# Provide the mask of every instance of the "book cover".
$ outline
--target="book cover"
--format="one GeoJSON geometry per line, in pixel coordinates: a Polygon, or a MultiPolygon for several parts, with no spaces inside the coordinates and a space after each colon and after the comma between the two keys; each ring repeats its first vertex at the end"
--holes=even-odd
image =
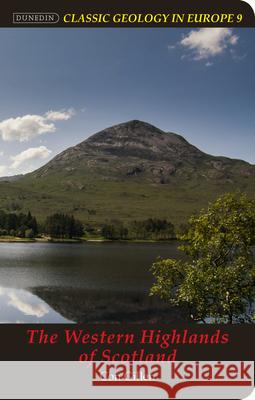
{"type": "Polygon", "coordinates": [[[89,0],[53,2],[12,1],[1,6],[0,21],[0,364],[1,377],[0,398],[215,399],[251,399],[254,382],[255,260],[255,146],[254,123],[255,91],[254,71],[255,1],[194,1],[122,2],[111,0],[105,4],[89,0]]]}

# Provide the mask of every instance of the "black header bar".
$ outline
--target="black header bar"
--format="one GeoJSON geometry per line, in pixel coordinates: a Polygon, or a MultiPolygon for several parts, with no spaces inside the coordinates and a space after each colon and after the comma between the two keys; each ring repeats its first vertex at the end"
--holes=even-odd
{"type": "Polygon", "coordinates": [[[29,27],[64,27],[68,28],[72,27],[81,28],[101,27],[108,28],[122,28],[139,27],[143,28],[160,27],[240,27],[255,27],[255,16],[252,4],[255,0],[216,0],[206,0],[202,1],[194,0],[159,0],[150,2],[142,0],[130,0],[125,2],[118,0],[109,0],[105,2],[97,0],[62,0],[58,2],[46,0],[42,1],[21,0],[11,0],[1,5],[0,20],[0,27],[12,27],[16,28],[29,27]]]}

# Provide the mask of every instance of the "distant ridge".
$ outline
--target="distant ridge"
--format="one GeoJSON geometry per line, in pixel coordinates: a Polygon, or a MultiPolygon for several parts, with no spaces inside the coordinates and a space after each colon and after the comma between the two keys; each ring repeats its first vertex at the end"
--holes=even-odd
{"type": "Polygon", "coordinates": [[[4,177],[0,177],[0,181],[5,181],[9,182],[17,180],[23,177],[25,175],[20,174],[19,175],[9,176],[4,177]]]}

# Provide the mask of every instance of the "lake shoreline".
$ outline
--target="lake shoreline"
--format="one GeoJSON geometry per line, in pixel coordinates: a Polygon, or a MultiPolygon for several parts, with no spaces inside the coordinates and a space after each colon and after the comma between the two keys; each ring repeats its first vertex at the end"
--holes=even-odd
{"type": "Polygon", "coordinates": [[[0,243],[24,243],[22,244],[31,243],[53,243],[68,244],[103,243],[126,243],[139,244],[171,243],[177,240],[176,238],[165,240],[154,240],[150,239],[138,240],[126,239],[128,240],[116,240],[91,238],[85,239],[86,238],[74,239],[69,239],[47,238],[33,238],[33,239],[13,237],[14,238],[6,237],[8,238],[0,237],[0,243]]]}

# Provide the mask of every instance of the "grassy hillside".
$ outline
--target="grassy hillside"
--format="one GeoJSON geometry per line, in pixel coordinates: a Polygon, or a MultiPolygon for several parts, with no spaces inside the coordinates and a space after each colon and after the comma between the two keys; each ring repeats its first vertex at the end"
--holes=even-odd
{"type": "Polygon", "coordinates": [[[182,136],[160,130],[142,121],[131,121],[107,129],[96,134],[78,145],[64,151],[40,169],[15,180],[0,181],[0,208],[6,211],[25,212],[29,210],[42,222],[49,214],[57,212],[69,213],[80,219],[86,224],[101,225],[107,220],[120,219],[125,222],[153,217],[169,219],[176,225],[183,223],[192,215],[224,192],[245,191],[251,198],[255,198],[255,167],[243,161],[220,157],[214,157],[204,153],[190,144],[182,136]]]}
{"type": "Polygon", "coordinates": [[[221,193],[239,190],[245,191],[250,197],[255,198],[255,181],[253,177],[243,181],[228,184],[204,180],[203,182],[194,180],[180,182],[179,179],[166,185],[151,183],[144,183],[136,181],[128,182],[105,181],[94,178],[80,180],[76,178],[71,189],[67,180],[57,174],[45,179],[35,180],[31,175],[15,183],[0,183],[0,207],[5,210],[12,211],[30,211],[37,217],[39,221],[43,221],[47,215],[57,212],[71,213],[85,223],[101,224],[106,220],[117,218],[126,221],[151,217],[167,218],[177,225],[186,221],[189,216],[207,205],[208,201],[215,199],[221,193]],[[83,188],[76,187],[82,183],[83,188]]]}

